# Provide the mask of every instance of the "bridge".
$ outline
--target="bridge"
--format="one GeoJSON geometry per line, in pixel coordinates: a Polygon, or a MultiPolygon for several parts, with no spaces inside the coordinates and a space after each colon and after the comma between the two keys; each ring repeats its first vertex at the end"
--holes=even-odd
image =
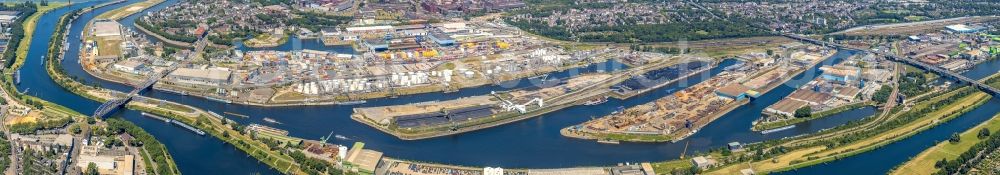
{"type": "Polygon", "coordinates": [[[151,88],[158,80],[166,76],[170,72],[178,68],[180,64],[176,64],[160,72],[155,73],[139,84],[134,84],[135,89],[131,91],[124,97],[110,100],[104,103],[97,108],[91,117],[106,117],[107,115],[112,113],[129,102],[136,96],[140,93],[151,88]]]}
{"type": "Polygon", "coordinates": [[[141,83],[133,85],[134,89],[128,93],[125,97],[109,100],[98,107],[93,114],[92,117],[99,118],[103,118],[119,109],[129,102],[140,93],[151,88],[154,84],[171,72],[177,69],[182,64],[186,64],[188,59],[192,57],[192,55],[200,55],[201,51],[203,51],[206,46],[206,39],[201,39],[195,42],[195,51],[188,55],[183,59],[184,61],[173,65],[161,71],[151,75],[141,83]]]}
{"type": "Polygon", "coordinates": [[[981,90],[986,92],[995,97],[1000,97],[1000,89],[988,85],[979,80],[975,80],[954,72],[939,68],[939,67],[931,65],[907,57],[903,57],[884,51],[875,52],[865,49],[852,47],[840,44],[827,42],[794,34],[785,33],[781,34],[786,37],[814,44],[834,47],[839,49],[852,50],[879,55],[886,57],[887,59],[912,65],[922,69],[936,73],[944,77],[953,79],[963,83],[967,83],[981,90]]]}

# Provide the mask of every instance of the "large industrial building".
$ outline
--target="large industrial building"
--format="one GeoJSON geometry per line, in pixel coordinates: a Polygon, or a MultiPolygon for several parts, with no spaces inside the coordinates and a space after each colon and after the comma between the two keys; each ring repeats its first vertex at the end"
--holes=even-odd
{"type": "Polygon", "coordinates": [[[166,77],[182,83],[201,85],[216,86],[227,83],[231,75],[231,71],[220,69],[201,69],[183,68],[179,68],[171,73],[166,77]]]}

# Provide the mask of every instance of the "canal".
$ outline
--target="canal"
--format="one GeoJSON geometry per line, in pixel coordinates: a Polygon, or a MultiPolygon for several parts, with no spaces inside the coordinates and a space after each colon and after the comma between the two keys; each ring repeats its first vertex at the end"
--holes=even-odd
{"type": "MultiPolygon", "coordinates": [[[[518,81],[466,89],[451,93],[431,93],[370,100],[364,104],[349,106],[332,105],[318,106],[263,107],[221,103],[197,97],[183,96],[157,91],[149,91],[146,96],[182,103],[218,113],[231,112],[250,115],[250,118],[229,117],[243,124],[257,123],[287,130],[294,136],[309,139],[318,139],[331,132],[348,138],[332,142],[347,145],[356,141],[366,142],[369,148],[384,152],[390,157],[459,165],[531,168],[544,168],[611,165],[622,162],[658,161],[678,158],[686,143],[691,143],[689,153],[720,147],[732,141],[749,143],[810,133],[829,128],[874,114],[873,108],[863,108],[800,124],[796,128],[764,135],[750,130],[751,122],[759,117],[763,109],[791,93],[797,87],[814,78],[820,72],[815,66],[791,81],[734,110],[713,122],[691,137],[676,143],[624,143],[617,145],[601,144],[588,140],[581,140],[562,137],[557,130],[597,117],[607,115],[620,106],[629,107],[652,101],[704,80],[721,72],[723,67],[737,63],[725,60],[718,68],[626,100],[611,99],[606,103],[595,106],[576,106],[531,119],[460,135],[413,141],[401,140],[349,119],[353,107],[379,106],[452,99],[473,95],[483,95],[496,90],[507,90],[534,86],[530,81],[518,81]],[[273,118],[284,124],[263,123],[263,117],[273,118]]],[[[253,172],[276,173],[231,146],[211,137],[198,136],[184,129],[143,117],[133,110],[124,110],[116,115],[137,123],[155,136],[166,145],[183,172],[193,173],[224,169],[230,174],[249,174],[253,172]]],[[[87,114],[91,113],[100,104],[63,90],[50,79],[40,65],[40,57],[45,51],[52,29],[39,28],[33,40],[28,59],[22,71],[25,77],[18,89],[87,114]]],[[[103,87],[126,92],[131,87],[98,79],[82,71],[78,58],[82,28],[94,15],[124,5],[120,4],[99,9],[74,22],[69,39],[70,47],[63,65],[68,73],[90,83],[98,83],[103,87]]],[[[551,74],[550,77],[567,77],[578,73],[594,71],[611,71],[625,67],[613,62],[551,74]]],[[[74,8],[80,8],[88,4],[78,4],[43,16],[42,21],[56,21],[60,15],[74,8]]],[[[833,65],[855,53],[842,51],[820,65],[833,65]]],[[[318,42],[293,42],[279,47],[296,49],[295,43],[310,45],[318,42]]],[[[170,0],[147,10],[153,12],[177,1],[170,0]]],[[[143,12],[121,20],[127,26],[131,26],[130,22],[143,12]]],[[[345,48],[303,47],[339,51],[350,50],[345,48]]]]}

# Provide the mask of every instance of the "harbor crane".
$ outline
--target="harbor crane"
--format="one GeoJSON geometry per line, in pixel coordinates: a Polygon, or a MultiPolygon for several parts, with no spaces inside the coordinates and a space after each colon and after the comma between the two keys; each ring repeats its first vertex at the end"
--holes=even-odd
{"type": "Polygon", "coordinates": [[[321,143],[326,144],[327,144],[327,140],[332,137],[333,133],[333,130],[331,130],[329,134],[327,136],[323,137],[320,138],[321,143]]]}

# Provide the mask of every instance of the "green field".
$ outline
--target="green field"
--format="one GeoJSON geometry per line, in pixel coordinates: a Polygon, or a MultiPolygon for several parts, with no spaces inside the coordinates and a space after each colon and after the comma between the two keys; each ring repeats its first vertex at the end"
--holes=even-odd
{"type": "Polygon", "coordinates": [[[121,56],[121,49],[120,45],[123,41],[119,39],[114,39],[106,37],[100,37],[96,40],[98,47],[98,56],[121,56]]]}
{"type": "Polygon", "coordinates": [[[901,175],[910,174],[933,174],[940,170],[932,165],[943,159],[954,160],[961,154],[969,150],[972,146],[981,141],[977,136],[981,129],[986,128],[990,131],[991,134],[996,134],[999,129],[1000,131],[1000,115],[997,115],[988,121],[979,125],[960,134],[960,142],[956,143],[952,143],[946,140],[924,151],[909,161],[905,163],[892,172],[891,174],[897,174],[901,175]]]}

